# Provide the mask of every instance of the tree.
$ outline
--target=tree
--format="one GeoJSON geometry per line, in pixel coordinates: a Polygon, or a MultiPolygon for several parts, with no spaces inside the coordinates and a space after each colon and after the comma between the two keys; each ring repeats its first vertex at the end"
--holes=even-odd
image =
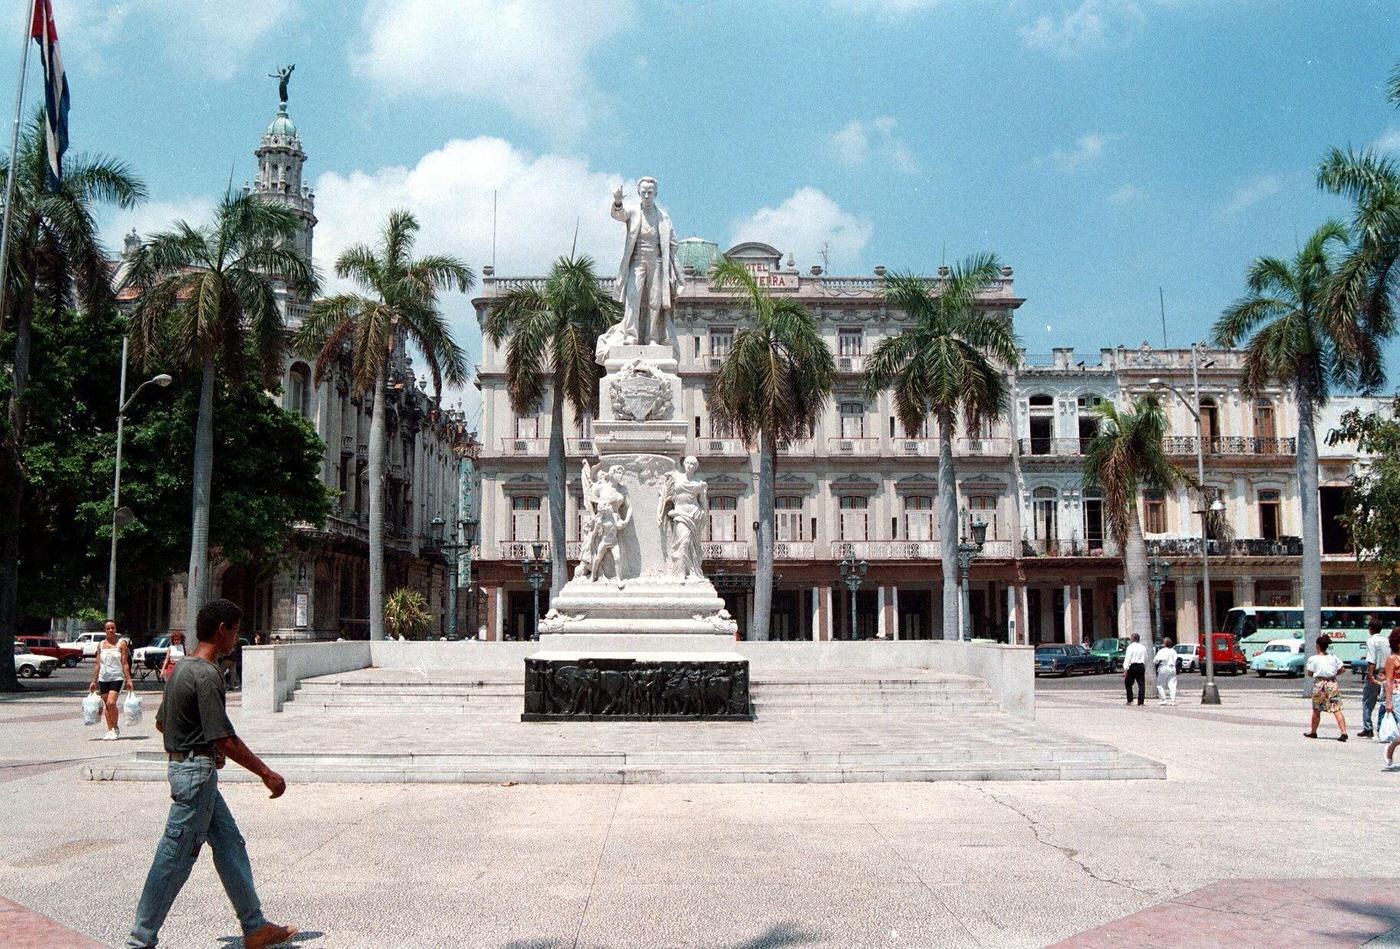
{"type": "MultiPolygon", "coordinates": [[[[99,240],[94,214],[99,203],[131,208],[146,197],[144,185],[119,161],[101,156],[71,158],[56,189],[49,185],[44,118],[39,110],[25,127],[16,161],[6,281],[4,323],[13,328],[8,412],[0,426],[0,492],[4,497],[0,527],[0,651],[10,651],[18,622],[19,528],[24,508],[23,449],[28,412],[27,393],[36,306],[42,301],[50,313],[63,313],[76,303],[84,314],[105,313],[112,301],[111,276],[107,257],[99,240]]],[[[0,692],[18,689],[11,663],[0,663],[0,692]]],[[[0,176],[8,172],[8,161],[0,161],[0,176]]]]}
{"type": "Polygon", "coordinates": [[[737,291],[746,310],[745,327],[738,332],[716,376],[710,398],[711,416],[729,427],[759,456],[758,523],[753,638],[760,641],[769,639],[773,578],[774,538],[774,485],[778,451],[791,442],[809,437],[830,396],[835,373],[835,360],[813,317],[795,300],[771,297],[742,262],[722,256],[713,266],[710,277],[717,289],[737,291]]]}
{"type": "Polygon", "coordinates": [[[1302,520],[1302,592],[1306,641],[1312,642],[1321,631],[1321,552],[1317,442],[1314,415],[1327,401],[1332,386],[1372,385],[1382,378],[1379,326],[1363,309],[1346,306],[1347,290],[1338,298],[1336,289],[1349,281],[1348,262],[1333,268],[1332,247],[1344,250],[1348,245],[1347,227],[1337,221],[1327,221],[1314,232],[1290,262],[1274,257],[1262,257],[1251,263],[1247,278],[1248,293],[1222,313],[1213,330],[1217,344],[1227,347],[1245,343],[1243,389],[1255,395],[1271,382],[1291,387],[1298,410],[1296,465],[1302,520]]]}
{"type": "Polygon", "coordinates": [[[973,256],[952,269],[947,279],[935,282],[910,274],[894,275],[886,280],[884,296],[889,305],[906,313],[912,322],[898,335],[882,339],[866,362],[865,389],[871,397],[886,389],[892,390],[895,413],[908,436],[916,438],[932,415],[936,422],[939,441],[938,497],[942,571],[942,618],[944,639],[959,639],[959,580],[956,555],[958,540],[957,491],[952,449],[959,413],[969,430],[1005,414],[1009,384],[999,365],[1014,365],[1019,358],[1016,336],[1009,320],[987,312],[977,304],[977,294],[998,279],[1001,270],[995,254],[973,256]]]}
{"type": "Polygon", "coordinates": [[[551,589],[558,592],[568,580],[565,544],[565,478],[564,406],[568,402],[577,416],[596,414],[600,369],[594,357],[598,337],[619,318],[619,305],[601,287],[594,274],[592,258],[585,256],[559,257],[542,286],[521,286],[510,289],[488,312],[484,329],[495,346],[506,340],[506,393],[516,414],[534,413],[548,392],[551,396],[551,418],[547,471],[552,571],[551,589]]]}
{"type": "Polygon", "coordinates": [[[315,376],[318,386],[347,347],[350,355],[350,382],[354,391],[373,396],[368,464],[370,492],[369,529],[369,612],[371,640],[384,638],[384,536],[387,378],[396,369],[406,371],[406,345],[414,344],[426,362],[439,401],[444,379],[453,386],[466,383],[466,357],[452,337],[437,303],[438,292],[454,288],[465,293],[475,281],[475,274],[457,258],[440,255],[411,258],[419,225],[411,213],[398,209],[390,213],[376,248],[357,243],[343,252],[335,263],[337,277],[354,280],[367,294],[342,293],[315,303],[297,338],[298,347],[316,358],[315,376]]]}
{"type": "MultiPolygon", "coordinates": [[[[1158,402],[1150,396],[1136,400],[1128,411],[1121,411],[1111,402],[1101,402],[1097,410],[1100,419],[1097,433],[1090,443],[1084,462],[1084,486],[1102,491],[1105,520],[1112,536],[1121,544],[1130,612],[1130,631],[1138,632],[1146,644],[1153,641],[1148,590],[1148,560],[1138,509],[1138,498],[1142,489],[1166,490],[1194,480],[1169,460],[1164,444],[1168,422],[1158,402]]],[[[1146,689],[1152,691],[1154,676],[1153,664],[1149,659],[1146,672],[1146,689]]]]}
{"type": "Polygon", "coordinates": [[[417,638],[423,635],[431,628],[432,618],[423,595],[419,591],[407,588],[398,588],[388,596],[383,605],[384,621],[388,632],[391,637],[417,638]]]}
{"type": "Polygon", "coordinates": [[[290,208],[270,203],[254,195],[226,192],[210,225],[198,229],[183,221],[145,241],[132,257],[122,284],[139,292],[131,317],[132,354],[136,365],[149,369],[168,361],[200,370],[201,384],[194,444],[191,529],[186,598],[187,622],[191,624],[208,595],[208,560],[214,437],[214,391],[220,362],[225,372],[240,377],[250,363],[269,381],[279,372],[286,342],[284,316],[276,290],[283,283],[294,294],[312,293],[317,281],[311,264],[294,245],[301,221],[290,208]]]}
{"type": "Polygon", "coordinates": [[[1327,433],[1328,445],[1355,443],[1358,454],[1367,456],[1367,462],[1352,478],[1346,496],[1343,519],[1350,533],[1358,558],[1378,567],[1374,592],[1388,596],[1400,595],[1400,534],[1394,527],[1400,520],[1400,419],[1400,400],[1394,400],[1386,413],[1365,413],[1355,408],[1343,413],[1339,427],[1327,433]]]}

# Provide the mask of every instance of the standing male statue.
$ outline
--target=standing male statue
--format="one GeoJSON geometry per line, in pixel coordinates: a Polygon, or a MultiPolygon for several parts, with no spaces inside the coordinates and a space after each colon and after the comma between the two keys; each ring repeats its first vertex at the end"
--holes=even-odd
{"type": "Polygon", "coordinates": [[[628,226],[614,297],[624,306],[622,320],[599,338],[597,356],[601,363],[609,346],[640,344],[672,344],[669,320],[676,296],[682,283],[682,275],[675,259],[677,241],[669,214],[655,202],[657,184],[655,178],[643,177],[637,182],[641,206],[630,210],[623,207],[623,186],[615,189],[610,216],[628,226]]]}

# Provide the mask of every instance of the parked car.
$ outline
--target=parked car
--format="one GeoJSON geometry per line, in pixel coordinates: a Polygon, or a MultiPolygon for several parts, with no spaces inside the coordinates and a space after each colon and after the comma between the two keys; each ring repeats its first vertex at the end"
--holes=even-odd
{"type": "Polygon", "coordinates": [[[16,674],[23,678],[30,678],[36,676],[47,679],[59,665],[59,660],[53,657],[40,655],[28,652],[23,645],[17,642],[14,646],[14,660],[16,674]]]}
{"type": "Polygon", "coordinates": [[[1074,674],[1096,674],[1108,671],[1111,667],[1103,657],[1096,655],[1081,645],[1069,644],[1036,646],[1035,655],[1035,674],[1068,676],[1074,674]]]}
{"type": "Polygon", "coordinates": [[[83,657],[81,650],[57,642],[51,637],[32,635],[19,635],[15,637],[17,643],[22,644],[28,653],[44,656],[49,656],[57,659],[60,665],[70,668],[76,667],[83,657]]]}
{"type": "Polygon", "coordinates": [[[1174,648],[1177,654],[1177,673],[1190,672],[1198,671],[1198,661],[1194,644],[1177,644],[1174,648]]]}
{"type": "Polygon", "coordinates": [[[1304,673],[1306,658],[1303,651],[1303,641],[1295,639],[1276,639],[1268,643],[1250,662],[1250,668],[1261,678],[1271,674],[1283,675],[1290,677],[1301,677],[1304,673]]]}
{"type": "Polygon", "coordinates": [[[154,672],[160,677],[160,670],[164,664],[169,648],[170,634],[162,634],[154,638],[150,644],[136,649],[132,651],[130,660],[133,672],[138,672],[143,680],[149,673],[154,672]]]}
{"type": "MultiPolygon", "coordinates": [[[[1213,633],[1210,637],[1213,644],[1213,660],[1216,672],[1238,675],[1247,670],[1247,660],[1234,635],[1223,633],[1213,633]]],[[[1195,652],[1199,671],[1203,674],[1206,670],[1205,644],[1197,644],[1195,652]]]]}
{"type": "MultiPolygon", "coordinates": [[[[74,640],[61,644],[66,647],[81,649],[82,658],[92,658],[97,654],[100,645],[105,639],[105,633],[98,631],[81,632],[74,640]]],[[[130,639],[125,636],[119,636],[120,640],[126,641],[130,647],[130,639]]]]}
{"type": "Polygon", "coordinates": [[[1121,671],[1123,667],[1123,659],[1130,640],[1123,638],[1103,638],[1095,641],[1090,650],[1095,655],[1107,661],[1108,667],[1106,671],[1121,671]]]}

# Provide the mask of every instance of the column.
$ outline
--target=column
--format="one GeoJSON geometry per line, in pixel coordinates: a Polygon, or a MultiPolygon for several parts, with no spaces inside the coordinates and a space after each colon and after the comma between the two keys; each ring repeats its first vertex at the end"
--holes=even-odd
{"type": "Polygon", "coordinates": [[[501,642],[504,638],[506,614],[506,592],[499,586],[487,587],[488,611],[495,619],[494,629],[488,629],[488,640],[501,642]]]}
{"type": "Polygon", "coordinates": [[[1052,642],[1055,628],[1054,617],[1053,587],[1045,587],[1040,592],[1040,608],[1041,642],[1052,642]]]}
{"type": "MultiPolygon", "coordinates": [[[[1233,595],[1235,606],[1239,607],[1255,605],[1255,580],[1251,577],[1236,577],[1233,582],[1233,595]]],[[[1220,616],[1217,620],[1217,625],[1224,618],[1220,616]]]]}
{"type": "Polygon", "coordinates": [[[897,585],[890,585],[890,616],[889,629],[891,638],[895,640],[900,639],[899,609],[898,606],[898,589],[897,585]]]}
{"type": "Polygon", "coordinates": [[[1196,643],[1200,641],[1200,632],[1198,606],[1198,588],[1199,577],[1185,575],[1177,578],[1175,583],[1178,641],[1188,643],[1196,643]]]}
{"type": "Polygon", "coordinates": [[[1010,644],[1028,644],[1028,613],[1026,591],[1025,585],[1012,583],[1008,585],[1008,614],[1011,620],[1010,644]]]}
{"type": "Polygon", "coordinates": [[[1135,631],[1140,631],[1133,628],[1132,624],[1131,607],[1124,584],[1117,584],[1117,600],[1118,634],[1119,638],[1125,638],[1135,631]]]}
{"type": "Polygon", "coordinates": [[[1109,589],[1100,581],[1095,583],[1091,594],[1094,599],[1094,614],[1095,628],[1091,631],[1094,638],[1105,637],[1109,635],[1111,617],[1113,605],[1109,589]]]}
{"type": "Polygon", "coordinates": [[[1080,595],[1081,587],[1076,584],[1064,586],[1064,603],[1065,617],[1064,621],[1066,641],[1070,643],[1079,643],[1083,642],[1082,619],[1082,612],[1080,606],[1080,595]]]}
{"type": "Polygon", "coordinates": [[[818,638],[827,641],[833,640],[836,621],[833,611],[833,590],[831,586],[821,586],[819,590],[820,596],[819,601],[822,619],[818,633],[818,638]]]}
{"type": "Polygon", "coordinates": [[[877,638],[887,638],[889,634],[886,613],[886,606],[887,600],[886,593],[886,589],[884,585],[878,585],[877,590],[877,638]]]}
{"type": "Polygon", "coordinates": [[[821,587],[813,587],[810,591],[811,612],[813,617],[810,633],[811,641],[820,641],[823,637],[823,631],[826,620],[825,599],[821,596],[821,587]]]}

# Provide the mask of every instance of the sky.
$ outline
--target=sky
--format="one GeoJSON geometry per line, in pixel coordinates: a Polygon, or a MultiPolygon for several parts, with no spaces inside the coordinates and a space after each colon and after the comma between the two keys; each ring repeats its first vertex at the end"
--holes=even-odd
{"type": "MultiPolygon", "coordinates": [[[[499,275],[542,273],[574,240],[610,273],[621,250],[621,228],[606,214],[613,187],[653,175],[679,232],[720,243],[759,238],[794,256],[802,271],[824,259],[833,273],[868,274],[877,265],[920,273],[986,250],[1016,269],[1017,327],[1028,353],[1164,342],[1178,346],[1206,336],[1211,322],[1242,290],[1246,265],[1260,254],[1290,254],[1315,226],[1349,208],[1315,186],[1316,165],[1331,146],[1374,147],[1400,155],[1400,113],[1385,103],[1383,84],[1400,55],[1400,8],[1395,0],[643,0],[52,0],[71,91],[71,148],[121,157],[147,182],[152,199],[136,211],[104,214],[104,233],[114,248],[131,226],[146,234],[179,218],[200,220],[223,187],[253,178],[257,140],[277,109],[275,68],[294,62],[289,111],[299,128],[317,201],[316,260],[325,271],[344,247],[373,239],[389,210],[405,206],[420,217],[420,251],[455,253],[477,268],[492,262],[492,194],[498,199],[494,261],[499,275]]],[[[466,296],[445,304],[473,360],[480,341],[466,296]]],[[[17,41],[0,50],[0,75],[14,74],[17,41]]],[[[41,96],[37,68],[30,71],[29,102],[41,96]]]]}

